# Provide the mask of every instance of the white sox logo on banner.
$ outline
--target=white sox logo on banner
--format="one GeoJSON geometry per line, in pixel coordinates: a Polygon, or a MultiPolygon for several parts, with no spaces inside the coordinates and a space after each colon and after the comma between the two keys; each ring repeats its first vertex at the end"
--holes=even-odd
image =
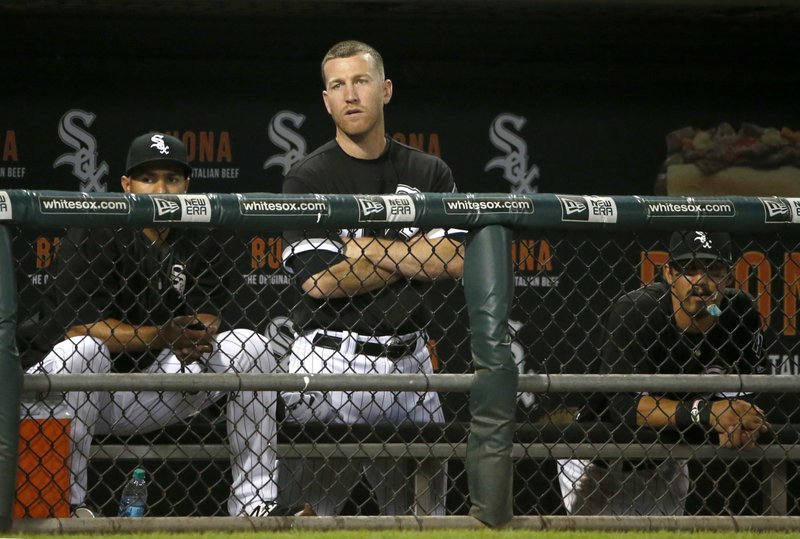
{"type": "Polygon", "coordinates": [[[526,123],[526,118],[508,113],[504,113],[497,116],[492,123],[489,133],[490,140],[495,147],[505,153],[505,155],[493,158],[486,165],[484,170],[488,171],[495,168],[503,169],[503,176],[511,185],[510,193],[533,193],[538,192],[538,186],[534,184],[539,177],[539,167],[534,164],[528,167],[528,148],[526,142],[518,133],[526,123]],[[516,131],[511,131],[510,125],[516,131]]]}
{"type": "Polygon", "coordinates": [[[84,192],[107,192],[107,184],[101,180],[107,174],[109,169],[108,164],[104,161],[98,166],[97,162],[98,156],[96,139],[93,135],[74,123],[79,120],[86,128],[91,126],[95,118],[95,114],[81,110],[73,109],[64,114],[59,122],[58,131],[61,141],[73,148],[76,152],[63,154],[57,158],[53,165],[53,168],[66,164],[73,166],[72,174],[81,181],[80,190],[84,192]]]}
{"type": "Polygon", "coordinates": [[[306,117],[302,114],[291,111],[281,111],[272,117],[268,130],[269,139],[276,146],[284,150],[285,154],[277,154],[269,157],[263,165],[264,170],[277,165],[282,167],[282,175],[286,175],[294,164],[301,160],[306,155],[307,147],[305,139],[297,132],[285,125],[289,122],[295,129],[299,129],[306,117]]]}

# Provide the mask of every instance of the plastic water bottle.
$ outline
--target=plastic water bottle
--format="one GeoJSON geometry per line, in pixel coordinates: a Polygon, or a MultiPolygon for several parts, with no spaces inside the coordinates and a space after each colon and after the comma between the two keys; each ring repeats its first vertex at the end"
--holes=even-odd
{"type": "Polygon", "coordinates": [[[131,479],[126,483],[121,495],[118,515],[122,517],[143,517],[147,508],[147,485],[145,477],[145,470],[141,468],[136,468],[133,473],[131,479]]]}

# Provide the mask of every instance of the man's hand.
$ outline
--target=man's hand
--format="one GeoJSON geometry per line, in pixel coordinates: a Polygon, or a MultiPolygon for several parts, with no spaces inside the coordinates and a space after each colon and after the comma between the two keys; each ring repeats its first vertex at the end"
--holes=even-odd
{"type": "Polygon", "coordinates": [[[183,363],[191,363],[200,360],[204,354],[212,353],[213,348],[212,341],[219,328],[219,322],[213,317],[203,316],[204,320],[196,316],[189,315],[176,317],[161,327],[162,337],[168,346],[183,363]]]}
{"type": "Polygon", "coordinates": [[[712,403],[710,422],[719,435],[720,447],[729,448],[740,448],[747,449],[755,447],[760,434],[769,430],[769,425],[766,420],[764,411],[757,406],[744,400],[720,400],[712,403]]]}

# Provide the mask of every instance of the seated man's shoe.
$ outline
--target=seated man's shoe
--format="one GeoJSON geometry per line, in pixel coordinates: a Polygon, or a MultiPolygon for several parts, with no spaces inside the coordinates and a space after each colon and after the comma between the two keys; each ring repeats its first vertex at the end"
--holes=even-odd
{"type": "Polygon", "coordinates": [[[74,518],[96,518],[100,513],[84,505],[72,505],[71,508],[71,516],[74,518]]]}
{"type": "Polygon", "coordinates": [[[309,503],[306,503],[303,508],[296,507],[291,508],[280,505],[275,501],[257,505],[255,508],[245,514],[245,516],[256,517],[285,516],[318,516],[309,503]]]}

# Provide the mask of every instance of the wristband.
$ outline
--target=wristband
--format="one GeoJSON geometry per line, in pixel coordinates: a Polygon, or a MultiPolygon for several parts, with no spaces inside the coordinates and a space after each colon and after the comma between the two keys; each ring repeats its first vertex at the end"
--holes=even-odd
{"type": "Polygon", "coordinates": [[[711,403],[704,399],[697,399],[693,401],[690,413],[693,424],[697,424],[706,427],[711,427],[711,403]]]}
{"type": "Polygon", "coordinates": [[[690,402],[692,403],[681,401],[677,403],[675,411],[675,426],[681,429],[684,429],[694,425],[699,425],[705,427],[710,427],[711,404],[704,399],[696,399],[690,402]]]}
{"type": "Polygon", "coordinates": [[[674,418],[675,426],[679,429],[683,430],[689,427],[693,424],[689,406],[685,401],[680,401],[676,403],[674,418]]]}

